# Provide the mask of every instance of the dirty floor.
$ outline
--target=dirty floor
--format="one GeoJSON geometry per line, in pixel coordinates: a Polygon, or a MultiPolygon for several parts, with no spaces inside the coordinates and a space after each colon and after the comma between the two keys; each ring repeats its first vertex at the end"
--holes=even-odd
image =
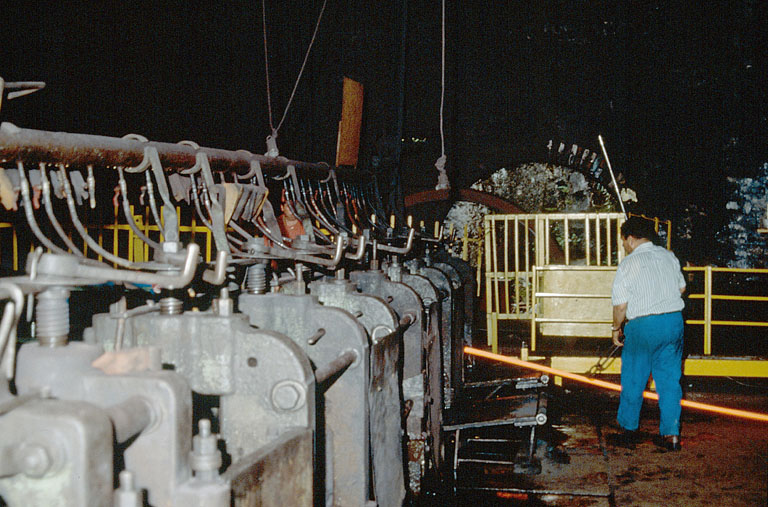
{"type": "MultiPolygon", "coordinates": [[[[567,384],[550,388],[549,413],[552,424],[537,434],[536,458],[541,467],[540,473],[527,473],[505,467],[484,466],[459,478],[458,505],[621,506],[768,506],[768,424],[684,409],[682,421],[682,451],[666,452],[655,446],[650,439],[658,430],[658,413],[655,403],[646,401],[639,430],[647,435],[647,440],[635,446],[633,450],[612,445],[611,434],[618,433],[613,421],[619,396],[567,384]],[[503,491],[487,491],[486,487],[503,491]]],[[[724,378],[712,390],[705,386],[691,386],[684,397],[697,401],[768,413],[768,393],[763,385],[754,386],[733,384],[724,378]]],[[[509,428],[510,434],[520,430],[509,428]]]]}

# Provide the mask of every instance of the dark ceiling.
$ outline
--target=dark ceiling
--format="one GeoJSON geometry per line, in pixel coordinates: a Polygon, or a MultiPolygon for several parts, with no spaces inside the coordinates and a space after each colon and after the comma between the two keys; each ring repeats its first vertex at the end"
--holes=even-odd
{"type": "MultiPolygon", "coordinates": [[[[624,173],[651,213],[674,217],[688,202],[720,203],[725,176],[751,175],[767,160],[768,104],[766,97],[766,6],[759,1],[665,2],[554,1],[544,2],[464,2],[449,0],[447,6],[445,134],[449,173],[454,187],[464,187],[499,168],[545,159],[548,140],[598,149],[597,134],[604,135],[613,164],[624,173]]],[[[162,142],[191,139],[203,145],[263,152],[269,131],[260,2],[162,2],[136,2],[25,2],[5,2],[1,10],[0,76],[8,80],[46,80],[45,91],[4,104],[1,118],[25,127],[119,136],[133,131],[162,142]]],[[[440,1],[378,1],[329,0],[296,97],[278,137],[281,154],[310,161],[334,159],[343,75],[364,83],[366,98],[360,165],[369,168],[375,155],[381,162],[383,180],[390,180],[399,166],[405,193],[435,186],[434,162],[439,155],[440,45],[440,1]]],[[[298,74],[322,1],[265,0],[274,124],[278,123],[298,74]]]]}

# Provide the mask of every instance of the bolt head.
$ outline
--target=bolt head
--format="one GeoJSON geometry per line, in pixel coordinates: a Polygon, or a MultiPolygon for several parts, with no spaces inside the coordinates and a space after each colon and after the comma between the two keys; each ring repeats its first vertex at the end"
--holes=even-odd
{"type": "Polygon", "coordinates": [[[304,388],[298,383],[294,381],[281,381],[274,386],[272,390],[271,399],[273,405],[277,410],[288,411],[295,410],[301,407],[304,403],[306,396],[304,388]]]}

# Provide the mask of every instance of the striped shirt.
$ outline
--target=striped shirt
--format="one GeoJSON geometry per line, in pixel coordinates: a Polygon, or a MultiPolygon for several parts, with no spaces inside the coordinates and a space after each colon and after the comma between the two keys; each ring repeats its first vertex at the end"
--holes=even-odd
{"type": "Polygon", "coordinates": [[[626,317],[630,320],[642,316],[680,311],[684,306],[680,290],[686,286],[681,270],[679,261],[672,252],[648,242],[638,246],[622,260],[618,267],[612,288],[612,302],[614,306],[627,303],[626,317]]]}

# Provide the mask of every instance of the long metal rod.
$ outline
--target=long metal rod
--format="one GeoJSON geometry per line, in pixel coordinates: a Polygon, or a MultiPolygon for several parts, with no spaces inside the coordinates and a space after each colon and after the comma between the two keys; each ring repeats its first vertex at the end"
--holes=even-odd
{"type": "Polygon", "coordinates": [[[622,212],[627,217],[626,211],[623,202],[621,195],[609,158],[601,135],[598,136],[600,145],[607,164],[612,181],[622,212]]]}
{"type": "MultiPolygon", "coordinates": [[[[284,157],[269,157],[242,150],[234,151],[204,147],[196,148],[190,145],[158,142],[143,142],[138,140],[95,135],[48,131],[20,128],[11,123],[3,122],[0,126],[0,163],[11,161],[22,160],[26,163],[63,163],[84,167],[90,164],[103,167],[128,167],[140,165],[144,158],[145,148],[149,146],[157,149],[162,165],[165,169],[182,170],[195,166],[197,152],[206,153],[212,170],[246,174],[250,172],[252,161],[257,161],[263,169],[270,170],[275,174],[282,174],[289,165],[301,171],[303,177],[324,178],[328,176],[330,168],[326,163],[313,163],[291,160],[284,157]]],[[[366,174],[359,171],[336,170],[338,176],[340,172],[351,181],[358,181],[366,174]]]]}
{"type": "MultiPolygon", "coordinates": [[[[470,347],[465,347],[464,352],[469,355],[486,358],[521,367],[541,371],[553,375],[615,391],[621,391],[621,385],[596,379],[565,371],[518,359],[514,357],[501,355],[470,347]]],[[[768,422],[768,414],[738,409],[727,408],[683,399],[680,403],[682,407],[690,408],[764,422],[768,422]]],[[[658,394],[644,391],[642,396],[646,399],[658,400],[658,394]]]]}

